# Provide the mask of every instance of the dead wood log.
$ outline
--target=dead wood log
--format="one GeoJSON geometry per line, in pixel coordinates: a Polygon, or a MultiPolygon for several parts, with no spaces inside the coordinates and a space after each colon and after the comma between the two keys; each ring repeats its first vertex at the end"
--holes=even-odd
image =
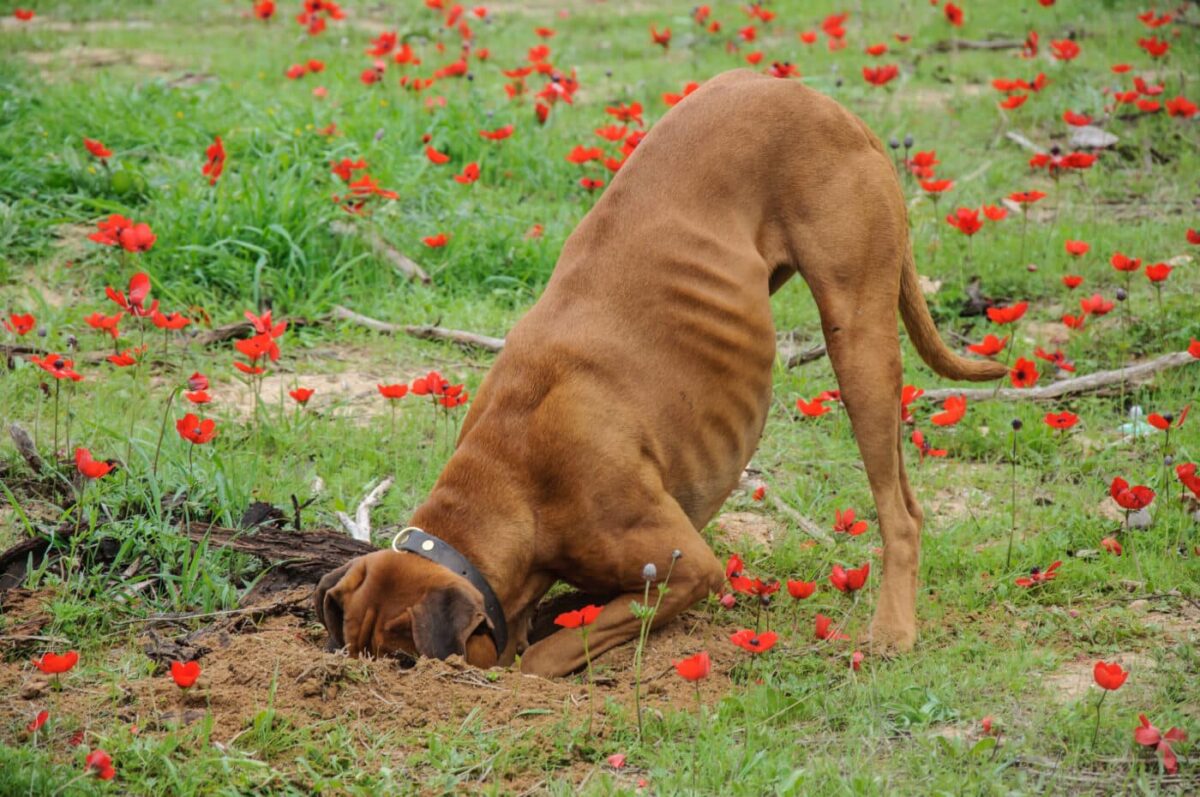
{"type": "Polygon", "coordinates": [[[346,563],[349,559],[378,550],[375,545],[355,540],[338,530],[322,529],[301,533],[263,528],[251,532],[201,523],[191,523],[180,531],[188,538],[197,542],[206,541],[211,548],[227,549],[251,555],[274,565],[275,569],[289,576],[295,584],[314,584],[326,573],[346,563]]]}
{"type": "Polygon", "coordinates": [[[942,53],[963,50],[981,50],[990,51],[1023,48],[1026,42],[1022,39],[1003,39],[976,40],[952,39],[936,41],[925,52],[942,53]]]}
{"type": "Polygon", "coordinates": [[[17,450],[34,473],[42,473],[44,464],[36,449],[34,442],[28,432],[16,422],[12,422],[9,428],[10,436],[17,450]]]}
{"type": "MultiPolygon", "coordinates": [[[[208,346],[234,339],[250,337],[254,334],[254,326],[248,321],[240,321],[214,328],[208,331],[196,335],[191,341],[201,346],[208,346]]],[[[286,318],[289,328],[297,328],[316,325],[319,321],[302,318],[286,318]]]]}
{"type": "Polygon", "coordinates": [[[828,353],[825,345],[821,345],[813,348],[789,354],[786,358],[784,364],[786,368],[792,368],[812,362],[822,358],[828,353]]]}
{"type": "Polygon", "coordinates": [[[461,346],[493,352],[499,352],[504,346],[504,339],[492,337],[472,332],[429,325],[400,325],[382,321],[365,316],[335,304],[332,310],[332,317],[387,334],[404,334],[420,339],[452,342],[461,346]]]}
{"type": "Polygon", "coordinates": [[[419,281],[423,284],[431,284],[431,278],[420,266],[384,239],[375,230],[342,222],[332,222],[330,228],[335,234],[347,236],[360,236],[371,250],[380,257],[390,263],[396,271],[409,280],[419,281]]]}
{"type": "Polygon", "coordinates": [[[1097,372],[1079,377],[1057,381],[1040,387],[1025,389],[1010,388],[938,389],[926,391],[921,398],[928,401],[942,401],[949,397],[961,395],[972,401],[1001,400],[1050,400],[1070,396],[1096,392],[1122,382],[1135,383],[1149,378],[1160,371],[1200,362],[1187,352],[1176,352],[1123,368],[1097,372]]]}

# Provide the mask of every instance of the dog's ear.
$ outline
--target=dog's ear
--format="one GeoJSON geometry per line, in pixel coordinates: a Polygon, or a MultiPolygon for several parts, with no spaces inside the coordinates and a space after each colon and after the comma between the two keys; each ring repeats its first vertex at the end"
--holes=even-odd
{"type": "Polygon", "coordinates": [[[359,586],[365,577],[365,568],[356,568],[353,585],[347,584],[343,587],[343,582],[355,562],[351,561],[324,576],[319,583],[314,595],[315,608],[318,619],[326,628],[330,636],[328,650],[335,651],[345,646],[344,629],[344,612],[342,598],[346,590],[359,586]]]}
{"type": "Polygon", "coordinates": [[[465,655],[467,640],[484,625],[491,631],[493,625],[486,617],[483,607],[482,597],[476,590],[454,584],[432,590],[410,609],[413,639],[418,653],[423,656],[444,659],[452,655],[465,655]]]}

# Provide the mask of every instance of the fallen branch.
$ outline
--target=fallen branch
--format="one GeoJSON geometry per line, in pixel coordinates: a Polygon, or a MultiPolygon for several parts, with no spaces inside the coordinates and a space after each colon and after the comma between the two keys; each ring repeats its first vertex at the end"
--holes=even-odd
{"type": "Polygon", "coordinates": [[[1187,365],[1200,361],[1186,352],[1176,352],[1124,368],[1098,372],[1075,378],[1062,380],[1039,387],[1026,389],[1009,388],[941,389],[926,391],[921,398],[930,401],[942,401],[949,397],[961,395],[972,401],[998,400],[1044,400],[1057,399],[1065,396],[1092,393],[1123,382],[1131,383],[1146,379],[1160,371],[1187,365]]]}
{"type": "Polygon", "coordinates": [[[376,232],[368,228],[361,228],[349,223],[334,221],[329,227],[335,234],[349,236],[359,235],[372,251],[383,259],[389,262],[401,275],[410,280],[415,280],[425,284],[431,284],[431,278],[421,267],[385,240],[376,232]]]}
{"type": "Polygon", "coordinates": [[[385,334],[405,334],[419,339],[445,341],[468,347],[494,352],[499,352],[504,346],[504,339],[487,336],[472,332],[427,325],[401,325],[385,322],[362,315],[336,304],[332,310],[332,317],[345,321],[385,334]]]}
{"type": "MultiPolygon", "coordinates": [[[[251,337],[255,331],[253,325],[248,321],[241,321],[214,328],[206,332],[196,335],[191,341],[201,346],[208,346],[234,339],[251,337]]],[[[314,325],[316,322],[303,318],[291,318],[286,320],[290,329],[314,325]]]]}
{"type": "Polygon", "coordinates": [[[1001,39],[979,40],[948,39],[936,42],[925,51],[941,53],[962,50],[983,50],[988,51],[1023,48],[1025,44],[1024,39],[1001,39]]]}
{"type": "Polygon", "coordinates": [[[827,354],[827,349],[825,345],[821,345],[813,348],[793,353],[787,356],[784,364],[786,368],[792,368],[812,362],[822,358],[827,354]]]}
{"type": "Polygon", "coordinates": [[[213,548],[224,548],[254,556],[274,565],[276,570],[289,576],[294,582],[314,584],[326,573],[346,563],[351,558],[378,550],[376,546],[355,540],[333,529],[323,529],[302,533],[269,529],[245,530],[224,528],[204,523],[191,523],[180,531],[192,541],[205,541],[213,548]]]}
{"type": "Polygon", "coordinates": [[[1005,137],[1022,147],[1034,153],[1040,153],[1044,150],[1026,137],[1020,133],[1015,131],[1006,131],[1005,137]]]}
{"type": "Polygon", "coordinates": [[[42,473],[44,464],[36,449],[34,442],[26,430],[17,423],[12,421],[9,428],[10,436],[17,450],[34,473],[42,473]]]}
{"type": "Polygon", "coordinates": [[[369,492],[357,507],[354,520],[345,513],[338,510],[337,516],[353,539],[364,542],[370,542],[371,533],[370,522],[370,512],[381,500],[394,483],[394,476],[389,476],[369,492]]]}

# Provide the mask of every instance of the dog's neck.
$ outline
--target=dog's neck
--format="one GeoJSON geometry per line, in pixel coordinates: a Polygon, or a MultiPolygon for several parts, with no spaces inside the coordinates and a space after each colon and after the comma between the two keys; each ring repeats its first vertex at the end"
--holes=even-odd
{"type": "Polygon", "coordinates": [[[443,540],[455,548],[477,568],[493,589],[509,617],[524,609],[528,602],[526,578],[532,563],[532,552],[520,542],[531,538],[529,527],[534,521],[519,485],[514,483],[514,474],[504,472],[495,460],[473,450],[474,446],[465,440],[455,452],[427,499],[413,514],[411,524],[443,540]]]}

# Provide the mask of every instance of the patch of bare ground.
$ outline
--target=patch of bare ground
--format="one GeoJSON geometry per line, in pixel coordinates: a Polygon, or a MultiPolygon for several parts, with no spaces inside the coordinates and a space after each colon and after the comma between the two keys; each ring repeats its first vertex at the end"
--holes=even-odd
{"type": "MultiPolygon", "coordinates": [[[[308,588],[283,596],[296,602],[297,611],[231,626],[205,638],[211,650],[200,658],[203,673],[196,687],[183,695],[162,668],[150,676],[128,675],[115,685],[86,677],[88,671],[136,673],[142,668],[130,664],[141,654],[129,645],[86,654],[81,668],[66,678],[62,692],[51,694],[47,679],[22,656],[0,663],[0,693],[15,697],[0,703],[0,728],[13,733],[50,702],[65,724],[100,725],[115,717],[144,733],[163,733],[211,714],[213,742],[229,745],[251,727],[255,717],[268,708],[275,710],[277,721],[305,727],[352,721],[372,738],[391,731],[400,735],[443,724],[459,724],[475,713],[488,727],[551,728],[562,721],[574,729],[585,723],[590,711],[586,682],[580,677],[546,680],[508,669],[477,670],[456,659],[441,661],[425,659],[408,668],[393,660],[357,660],[324,651],[325,634],[309,610],[308,588]]],[[[722,627],[701,611],[691,611],[650,637],[646,648],[642,680],[644,712],[649,716],[694,706],[693,686],[674,675],[672,662],[705,649],[713,656],[713,677],[701,682],[702,698],[711,706],[730,687],[729,674],[740,659],[722,627]]],[[[633,709],[634,645],[625,645],[595,661],[597,706],[611,700],[633,709]]],[[[51,593],[13,590],[4,612],[12,627],[38,620],[51,593]]],[[[608,731],[604,715],[597,715],[592,729],[602,739],[608,731]]],[[[183,629],[159,626],[155,635],[162,640],[183,629]]],[[[138,644],[158,644],[147,635],[138,644]]]]}
{"type": "Polygon", "coordinates": [[[782,538],[784,530],[781,524],[772,518],[753,512],[724,512],[714,520],[714,524],[716,540],[732,550],[742,550],[748,546],[769,550],[773,549],[776,541],[782,538]]]}
{"type": "MultiPolygon", "coordinates": [[[[1071,660],[1064,662],[1051,672],[1038,674],[1038,678],[1052,700],[1062,705],[1082,699],[1093,690],[1095,657],[1079,656],[1071,660]]],[[[1123,652],[1105,658],[1106,661],[1119,663],[1124,669],[1132,673],[1153,671],[1155,667],[1154,661],[1146,655],[1136,652],[1123,652]]]]}
{"type": "Polygon", "coordinates": [[[40,15],[29,21],[24,22],[10,16],[0,18],[0,31],[27,30],[34,32],[86,33],[113,30],[142,30],[154,27],[150,21],[133,19],[73,21],[53,19],[40,15]]]}
{"type": "Polygon", "coordinates": [[[114,49],[78,45],[55,51],[31,51],[22,53],[23,58],[38,68],[44,79],[67,78],[81,71],[102,69],[120,66],[133,68],[148,74],[164,74],[177,70],[176,65],[163,55],[147,51],[114,49]]]}

